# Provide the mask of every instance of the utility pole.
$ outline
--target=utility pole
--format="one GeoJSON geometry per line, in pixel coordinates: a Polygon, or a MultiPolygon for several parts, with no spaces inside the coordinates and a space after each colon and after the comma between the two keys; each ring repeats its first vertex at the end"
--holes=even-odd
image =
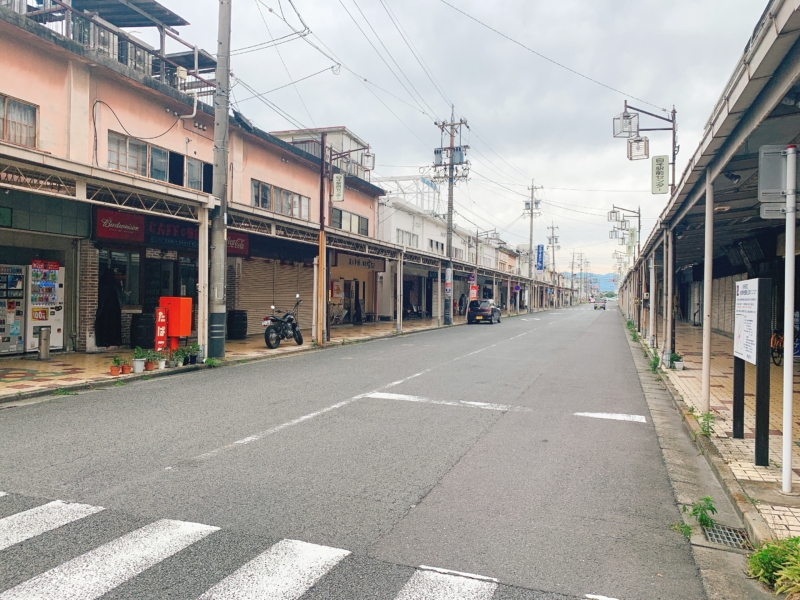
{"type": "Polygon", "coordinates": [[[465,151],[469,146],[455,145],[455,138],[457,130],[460,138],[461,126],[467,126],[467,122],[464,118],[455,123],[454,105],[451,105],[451,115],[450,122],[435,122],[444,136],[446,131],[449,136],[449,146],[439,148],[434,151],[435,161],[434,165],[435,181],[448,180],[448,200],[446,250],[445,299],[444,321],[445,325],[452,325],[452,245],[453,223],[453,201],[454,185],[457,180],[467,178],[469,169],[469,163],[465,158],[465,151]],[[444,171],[443,154],[446,150],[449,160],[444,171]]]}
{"type": "Polygon", "coordinates": [[[574,287],[574,277],[575,257],[575,253],[573,249],[572,258],[571,272],[570,281],[570,307],[574,301],[572,300],[574,293],[573,291],[574,287]]]}
{"type": "Polygon", "coordinates": [[[227,221],[228,125],[230,78],[231,0],[219,0],[218,35],[218,46],[216,72],[216,90],[214,98],[214,121],[213,176],[212,195],[219,200],[220,204],[212,213],[210,282],[211,294],[209,301],[209,347],[205,356],[213,358],[225,358],[225,338],[226,302],[225,285],[227,254],[227,221]]]}
{"type": "Polygon", "coordinates": [[[322,347],[326,341],[327,325],[325,317],[327,313],[327,256],[325,234],[325,225],[326,201],[325,194],[327,133],[323,132],[321,136],[320,169],[319,225],[318,256],[318,267],[317,304],[318,308],[316,318],[317,344],[322,347]]]}

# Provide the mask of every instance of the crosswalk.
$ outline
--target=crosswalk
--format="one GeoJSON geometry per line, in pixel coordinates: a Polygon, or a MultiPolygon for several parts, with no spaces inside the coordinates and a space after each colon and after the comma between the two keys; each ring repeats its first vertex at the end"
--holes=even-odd
{"type": "MultiPolygon", "coordinates": [[[[41,571],[22,581],[15,581],[11,569],[5,570],[1,565],[13,562],[13,553],[23,551],[26,544],[43,543],[52,535],[55,545],[59,545],[57,538],[70,528],[95,529],[92,520],[111,513],[102,507],[55,500],[15,512],[13,506],[14,494],[0,493],[0,600],[93,600],[115,591],[126,597],[156,598],[177,596],[154,589],[125,594],[120,593],[121,586],[135,584],[138,577],[168,560],[176,560],[181,553],[211,540],[221,533],[219,527],[197,523],[166,519],[150,522],[89,549],[83,548],[54,566],[44,563],[41,571]]],[[[269,544],[253,557],[249,557],[210,583],[204,591],[178,596],[203,600],[300,600],[353,557],[348,550],[289,539],[269,544]]],[[[416,569],[408,568],[408,578],[380,597],[398,600],[491,600],[500,586],[493,578],[422,566],[416,569]]],[[[346,583],[336,595],[324,597],[360,598],[346,583]]],[[[178,567],[170,569],[174,577],[191,577],[178,567]]]]}

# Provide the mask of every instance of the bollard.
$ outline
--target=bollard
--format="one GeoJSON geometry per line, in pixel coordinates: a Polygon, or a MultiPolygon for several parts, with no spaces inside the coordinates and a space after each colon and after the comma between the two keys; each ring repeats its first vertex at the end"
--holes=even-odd
{"type": "Polygon", "coordinates": [[[38,360],[49,360],[50,356],[50,340],[51,326],[42,326],[39,328],[38,349],[38,360]]]}

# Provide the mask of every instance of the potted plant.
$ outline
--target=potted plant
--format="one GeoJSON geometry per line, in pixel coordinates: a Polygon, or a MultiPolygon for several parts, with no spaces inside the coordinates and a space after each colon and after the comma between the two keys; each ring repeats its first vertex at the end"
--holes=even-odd
{"type": "Polygon", "coordinates": [[[124,376],[131,373],[132,366],[127,359],[123,359],[121,365],[121,372],[124,376]]]}
{"type": "Polygon", "coordinates": [[[160,370],[164,370],[166,366],[166,357],[164,351],[160,351],[155,353],[156,361],[157,359],[158,369],[160,370]]]}
{"type": "Polygon", "coordinates": [[[674,369],[679,370],[683,370],[684,366],[683,357],[678,354],[673,352],[670,357],[671,363],[674,369]]]}
{"type": "Polygon", "coordinates": [[[170,369],[179,366],[179,360],[182,365],[182,356],[179,357],[180,348],[175,350],[169,353],[169,358],[167,361],[167,365],[170,369]]]}
{"type": "Polygon", "coordinates": [[[189,360],[189,364],[196,364],[198,354],[199,354],[200,350],[199,343],[195,342],[188,348],[189,360]]]}
{"type": "Polygon", "coordinates": [[[146,356],[144,367],[145,371],[153,371],[156,366],[157,354],[153,351],[147,351],[146,356]]]}
{"type": "Polygon", "coordinates": [[[145,366],[145,362],[148,353],[140,347],[138,346],[134,348],[133,367],[133,373],[143,373],[145,366]]]}
{"type": "Polygon", "coordinates": [[[117,376],[120,374],[121,368],[123,361],[120,357],[115,355],[112,359],[112,364],[110,367],[110,374],[113,376],[117,376]]]}

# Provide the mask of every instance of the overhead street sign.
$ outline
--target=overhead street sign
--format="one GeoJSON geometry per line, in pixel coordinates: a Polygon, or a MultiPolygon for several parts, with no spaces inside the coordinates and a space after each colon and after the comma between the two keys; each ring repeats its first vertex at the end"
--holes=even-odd
{"type": "Polygon", "coordinates": [[[666,155],[652,156],[651,171],[651,190],[652,194],[667,194],[669,191],[669,156],[666,155]]]}

